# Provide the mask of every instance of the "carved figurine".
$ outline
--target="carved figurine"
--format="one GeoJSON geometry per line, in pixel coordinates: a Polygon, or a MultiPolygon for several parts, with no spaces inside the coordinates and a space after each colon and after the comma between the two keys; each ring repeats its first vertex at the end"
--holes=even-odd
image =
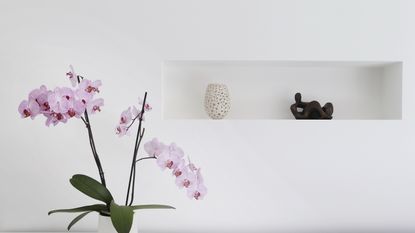
{"type": "Polygon", "coordinates": [[[332,115],[334,110],[333,105],[332,103],[326,103],[322,108],[320,104],[320,103],[316,101],[306,102],[302,102],[301,99],[302,98],[301,93],[296,93],[295,95],[295,99],[296,103],[292,105],[291,106],[291,111],[296,119],[332,119],[332,115]]]}

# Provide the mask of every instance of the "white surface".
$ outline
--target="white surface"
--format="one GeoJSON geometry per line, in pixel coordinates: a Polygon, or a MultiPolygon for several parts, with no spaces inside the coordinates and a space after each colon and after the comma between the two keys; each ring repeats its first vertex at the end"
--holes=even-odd
{"type": "Polygon", "coordinates": [[[209,83],[223,83],[227,85],[230,91],[232,107],[226,119],[294,119],[289,106],[294,103],[294,95],[298,92],[302,93],[303,101],[308,102],[318,100],[322,106],[327,102],[332,102],[334,106],[334,119],[401,119],[402,93],[402,63],[398,62],[327,62],[317,61],[313,62],[291,61],[167,61],[163,67],[163,113],[164,119],[209,119],[203,107],[204,99],[204,91],[209,83]]]}
{"type": "MultiPolygon", "coordinates": [[[[69,185],[68,178],[75,173],[83,173],[98,177],[82,122],[73,121],[58,127],[45,128],[43,120],[20,120],[17,111],[18,104],[32,88],[45,84],[51,87],[68,84],[64,75],[70,63],[82,74],[91,79],[101,79],[104,83],[101,94],[106,100],[102,113],[92,118],[98,148],[110,187],[117,201],[123,201],[127,181],[133,138],[118,139],[113,133],[120,113],[147,89],[154,109],[146,122],[147,139],[157,135],[165,142],[174,141],[203,169],[209,193],[203,202],[189,201],[184,193],[176,188],[171,175],[159,171],[153,162],[147,161],[138,169],[137,203],[165,203],[177,207],[176,211],[141,211],[139,229],[143,232],[194,232],[267,231],[316,232],[331,228],[333,232],[389,229],[415,231],[414,213],[415,207],[415,149],[413,145],[415,138],[415,81],[415,34],[413,29],[415,1],[398,0],[301,0],[271,1],[251,0],[105,1],[1,0],[0,5],[0,78],[1,123],[0,140],[0,200],[0,231],[63,231],[73,216],[65,214],[46,216],[49,209],[94,203],[69,185]],[[167,60],[238,60],[403,61],[403,121],[339,121],[323,122],[271,121],[178,121],[162,120],[161,107],[162,63],[167,60]]],[[[97,215],[89,215],[75,226],[74,231],[96,230],[97,215]]]]}

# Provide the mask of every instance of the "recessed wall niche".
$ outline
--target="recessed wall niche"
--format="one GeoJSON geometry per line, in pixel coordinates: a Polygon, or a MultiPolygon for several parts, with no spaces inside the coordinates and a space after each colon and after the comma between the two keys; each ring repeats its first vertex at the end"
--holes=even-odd
{"type": "Polygon", "coordinates": [[[163,119],[209,119],[204,109],[204,101],[205,89],[209,83],[223,83],[228,86],[231,100],[231,109],[225,119],[294,119],[290,111],[290,106],[294,101],[295,92],[302,92],[304,101],[318,100],[322,103],[332,102],[334,106],[333,119],[357,120],[364,119],[391,119],[398,120],[402,119],[402,73],[403,63],[399,61],[384,61],[378,62],[362,61],[207,61],[165,61],[163,65],[162,83],[163,119]]]}

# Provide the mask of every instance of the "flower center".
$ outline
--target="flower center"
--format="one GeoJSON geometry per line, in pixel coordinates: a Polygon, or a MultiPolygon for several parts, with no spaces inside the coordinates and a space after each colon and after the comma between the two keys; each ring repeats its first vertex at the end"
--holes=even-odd
{"type": "Polygon", "coordinates": [[[23,113],[25,118],[30,116],[31,114],[29,110],[25,109],[24,108],[23,113]]]}
{"type": "Polygon", "coordinates": [[[187,188],[190,186],[190,181],[187,179],[185,179],[183,183],[183,186],[187,188]]]}
{"type": "Polygon", "coordinates": [[[76,113],[73,109],[69,109],[68,111],[68,115],[71,117],[75,116],[76,114],[76,113]]]}
{"type": "Polygon", "coordinates": [[[200,192],[196,191],[194,194],[194,197],[197,201],[199,199],[201,195],[200,192]]]}
{"type": "Polygon", "coordinates": [[[71,72],[67,72],[66,74],[71,80],[73,77],[73,73],[71,72]]]}
{"type": "Polygon", "coordinates": [[[179,170],[176,170],[174,174],[177,178],[179,176],[183,173],[179,170]]]}
{"type": "Polygon", "coordinates": [[[63,119],[63,115],[61,113],[57,113],[56,116],[57,121],[58,120],[62,120],[63,119]]]}
{"type": "Polygon", "coordinates": [[[169,161],[171,160],[167,161],[166,166],[167,168],[171,169],[173,165],[173,161],[169,161]]]}
{"type": "Polygon", "coordinates": [[[50,107],[48,103],[49,102],[46,102],[42,105],[44,106],[44,110],[47,111],[51,108],[50,107]]]}
{"type": "Polygon", "coordinates": [[[117,134],[120,134],[121,132],[122,131],[120,126],[119,126],[115,129],[117,130],[117,134]]]}
{"type": "Polygon", "coordinates": [[[98,111],[100,112],[101,110],[99,106],[94,106],[92,110],[95,112],[98,111]]]}
{"type": "Polygon", "coordinates": [[[89,93],[94,92],[98,92],[99,94],[99,92],[98,88],[91,86],[89,86],[84,90],[89,93]]]}
{"type": "Polygon", "coordinates": [[[120,122],[120,124],[125,124],[127,121],[125,117],[121,117],[120,122]]]}

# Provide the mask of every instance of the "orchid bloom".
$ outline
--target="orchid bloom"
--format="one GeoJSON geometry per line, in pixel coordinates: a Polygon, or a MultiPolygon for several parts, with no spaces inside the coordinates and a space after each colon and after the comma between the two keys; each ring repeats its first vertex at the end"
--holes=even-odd
{"type": "Polygon", "coordinates": [[[25,100],[23,101],[22,101],[18,108],[19,113],[20,113],[22,118],[26,118],[30,116],[33,120],[35,118],[38,113],[39,115],[40,109],[40,108],[36,101],[34,100],[28,100],[30,101],[25,100]]]}
{"type": "Polygon", "coordinates": [[[129,108],[121,113],[120,120],[119,124],[122,124],[126,125],[130,123],[132,119],[132,116],[131,109],[129,106],[129,108]]]}
{"type": "Polygon", "coordinates": [[[188,188],[194,185],[196,181],[196,175],[187,168],[189,167],[184,165],[180,166],[173,171],[173,175],[176,176],[176,185],[180,188],[184,188],[182,187],[188,188]]]}
{"type": "Polygon", "coordinates": [[[159,142],[157,138],[155,138],[150,141],[144,144],[144,149],[147,153],[149,155],[154,156],[156,157],[160,155],[166,147],[167,146],[160,142],[159,142]]]}
{"type": "Polygon", "coordinates": [[[183,158],[184,154],[183,150],[174,143],[172,143],[168,146],[159,141],[156,137],[144,144],[144,149],[148,155],[157,159],[157,163],[163,171],[167,168],[167,169],[172,170],[172,175],[176,178],[175,183],[180,189],[184,188],[187,190],[187,194],[191,199],[200,200],[206,195],[207,189],[205,185],[200,171],[201,169],[196,167],[188,158],[188,164],[183,158]]]}
{"type": "Polygon", "coordinates": [[[86,79],[83,79],[79,85],[79,89],[87,93],[99,93],[99,88],[102,84],[100,80],[95,81],[91,81],[86,79]]]}
{"type": "MultiPolygon", "coordinates": [[[[146,104],[144,106],[144,111],[148,112],[146,111],[151,111],[152,109],[152,108],[148,102],[146,102],[146,104]]],[[[143,103],[143,101],[141,97],[139,97],[138,100],[139,105],[141,106],[143,103]]]]}
{"type": "Polygon", "coordinates": [[[167,168],[170,169],[174,169],[178,167],[184,160],[183,159],[184,154],[182,149],[178,147],[173,143],[164,149],[157,158],[157,163],[160,167],[163,170],[167,168]]]}
{"type": "Polygon", "coordinates": [[[196,172],[196,182],[189,187],[187,191],[187,193],[189,198],[193,198],[197,200],[199,200],[203,199],[207,192],[207,189],[203,182],[203,179],[199,168],[196,172]]]}
{"type": "Polygon", "coordinates": [[[67,121],[67,119],[64,114],[60,113],[53,112],[45,114],[46,118],[47,116],[46,125],[46,126],[50,126],[52,123],[55,127],[59,122],[66,123],[67,121]]]}
{"type": "MultiPolygon", "coordinates": [[[[144,116],[141,116],[141,108],[142,107],[138,108],[136,106],[132,106],[122,112],[120,118],[119,123],[116,125],[115,130],[116,134],[121,137],[128,134],[128,131],[131,125],[134,121],[139,119],[144,120],[144,116]]],[[[150,105],[146,103],[144,106],[144,112],[150,111],[152,109],[150,105]]],[[[139,104],[142,106],[143,101],[139,97],[139,104]]]]}
{"type": "Polygon", "coordinates": [[[77,78],[78,78],[76,73],[75,73],[74,69],[72,65],[68,66],[70,67],[70,71],[66,73],[66,74],[70,80],[73,87],[75,87],[78,81],[77,78]]]}
{"type": "Polygon", "coordinates": [[[101,110],[101,108],[104,104],[104,100],[102,98],[98,98],[93,100],[88,103],[87,108],[88,113],[94,114],[94,113],[102,111],[101,110]]]}
{"type": "Polygon", "coordinates": [[[51,111],[58,113],[65,113],[69,110],[69,106],[70,106],[74,99],[73,91],[69,88],[62,88],[56,87],[53,92],[51,92],[48,96],[48,101],[51,111]]]}
{"type": "MultiPolygon", "coordinates": [[[[92,114],[100,111],[104,103],[103,99],[99,98],[94,100],[95,94],[99,92],[98,86],[101,86],[101,81],[92,81],[85,79],[83,79],[80,85],[74,89],[67,87],[57,87],[52,90],[48,90],[43,84],[40,88],[32,90],[29,94],[28,100],[23,100],[19,106],[18,110],[22,117],[31,117],[33,120],[37,115],[42,114],[46,119],[46,126],[57,125],[59,122],[66,123],[68,119],[75,117],[80,119],[85,110],[92,114]]],[[[76,87],[78,77],[75,73],[72,66],[70,66],[70,70],[67,74],[71,82],[73,87],[76,87]]]]}
{"type": "Polygon", "coordinates": [[[46,86],[42,85],[40,88],[32,90],[29,94],[29,100],[34,100],[38,103],[41,112],[45,112],[49,111],[50,108],[48,100],[49,91],[47,90],[46,86]]]}
{"type": "Polygon", "coordinates": [[[118,125],[116,128],[115,133],[116,131],[116,134],[120,136],[120,137],[126,135],[127,135],[128,132],[127,127],[126,125],[118,125]]]}
{"type": "Polygon", "coordinates": [[[189,198],[193,198],[197,200],[202,200],[206,194],[207,193],[207,189],[205,185],[202,183],[198,183],[197,185],[193,186],[190,187],[187,192],[189,198]]]}
{"type": "Polygon", "coordinates": [[[127,134],[128,133],[129,125],[132,121],[132,116],[131,107],[129,107],[129,108],[121,113],[120,119],[118,124],[116,127],[116,131],[115,131],[118,136],[121,137],[127,134]]]}

